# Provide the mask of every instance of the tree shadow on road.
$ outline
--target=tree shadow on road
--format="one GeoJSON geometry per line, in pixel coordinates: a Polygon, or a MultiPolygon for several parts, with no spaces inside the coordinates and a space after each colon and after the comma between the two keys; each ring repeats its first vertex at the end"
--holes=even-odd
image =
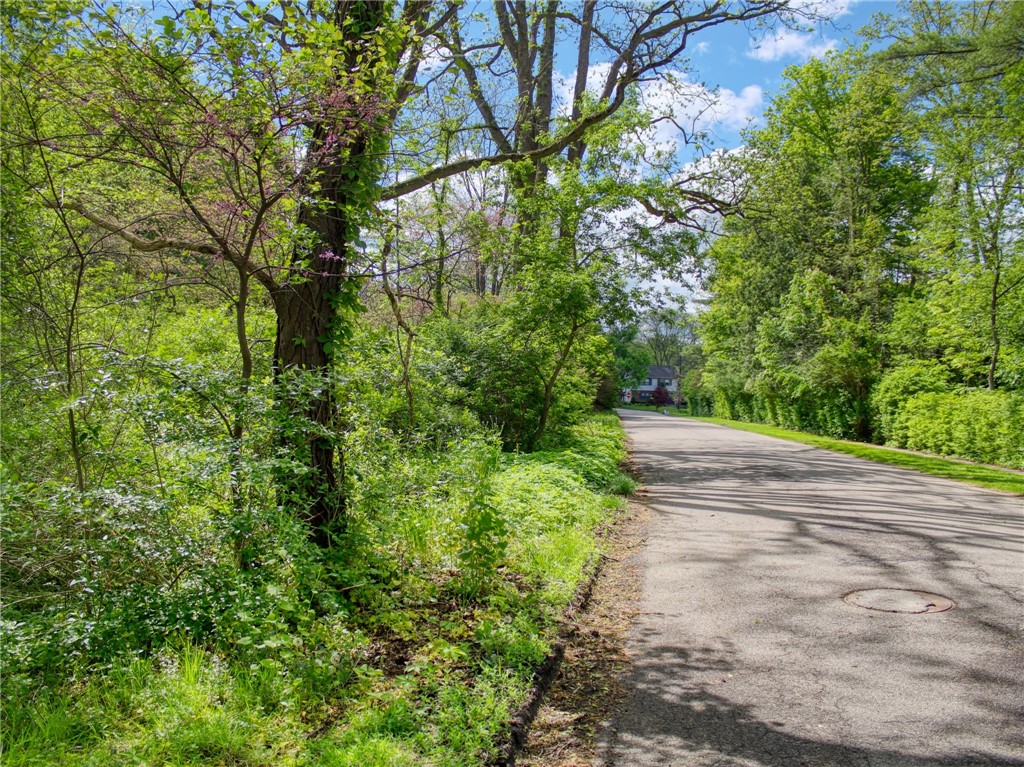
{"type": "MultiPolygon", "coordinates": [[[[633,457],[642,472],[653,521],[651,543],[659,567],[678,567],[678,589],[692,588],[691,578],[700,573],[700,588],[726,599],[745,577],[776,584],[772,590],[750,588],[735,597],[751,610],[749,622],[690,632],[685,612],[640,622],[630,647],[635,662],[623,683],[633,693],[605,733],[603,751],[606,764],[699,767],[1024,767],[1021,633],[1024,597],[1020,574],[1024,555],[1024,506],[1020,499],[812,448],[751,435],[752,449],[697,438],[699,428],[681,429],[678,444],[666,449],[664,436],[652,434],[654,447],[643,446],[645,431],[665,428],[663,418],[629,422],[637,444],[633,457]],[[946,594],[958,604],[952,613],[927,616],[871,614],[840,601],[845,592],[869,588],[916,589],[946,594]],[[777,681],[772,664],[786,654],[790,678],[803,674],[815,680],[810,686],[752,682],[752,674],[777,681]],[[752,594],[771,594],[771,603],[746,603],[752,594]],[[866,677],[854,665],[871,663],[877,677],[866,677]],[[857,721],[855,698],[873,724],[857,721]],[[804,566],[809,558],[829,565],[816,571],[804,566]],[[899,699],[927,689],[928,700],[899,699]],[[743,639],[743,651],[730,646],[730,638],[743,639]],[[764,718],[785,711],[790,721],[764,718]],[[872,707],[874,693],[888,698],[872,707]],[[775,698],[767,707],[759,695],[775,698]]],[[[691,609],[713,597],[704,592],[688,601],[691,609]]]]}
{"type": "Polygon", "coordinates": [[[628,717],[619,717],[605,734],[601,757],[604,765],[619,767],[637,764],[695,767],[1016,767],[1024,764],[1024,758],[973,751],[951,757],[914,756],[894,750],[858,748],[837,744],[830,736],[827,716],[822,716],[822,738],[812,738],[785,731],[786,722],[761,720],[749,706],[740,705],[718,692],[728,687],[733,666],[717,647],[687,651],[677,647],[653,644],[642,636],[634,652],[641,657],[629,673],[625,686],[651,702],[649,706],[634,707],[628,717]]]}

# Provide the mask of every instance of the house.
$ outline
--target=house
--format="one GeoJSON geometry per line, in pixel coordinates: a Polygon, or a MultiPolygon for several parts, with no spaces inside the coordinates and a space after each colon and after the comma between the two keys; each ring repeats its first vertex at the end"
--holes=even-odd
{"type": "Polygon", "coordinates": [[[647,378],[631,391],[623,392],[623,398],[626,402],[641,403],[646,403],[650,401],[656,389],[661,387],[667,390],[673,402],[678,402],[678,372],[674,366],[650,365],[647,372],[647,378]]]}

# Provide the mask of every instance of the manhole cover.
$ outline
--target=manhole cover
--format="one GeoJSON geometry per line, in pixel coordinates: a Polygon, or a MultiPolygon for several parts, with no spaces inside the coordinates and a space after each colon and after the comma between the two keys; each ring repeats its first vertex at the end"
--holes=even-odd
{"type": "Polygon", "coordinates": [[[896,613],[917,614],[945,612],[956,605],[952,600],[942,596],[922,591],[895,589],[870,589],[851,592],[843,597],[844,601],[854,606],[872,610],[896,613]]]}

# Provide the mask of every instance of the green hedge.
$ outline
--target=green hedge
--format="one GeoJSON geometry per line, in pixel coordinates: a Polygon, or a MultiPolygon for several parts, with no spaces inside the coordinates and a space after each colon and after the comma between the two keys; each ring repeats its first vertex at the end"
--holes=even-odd
{"type": "Polygon", "coordinates": [[[838,438],[852,438],[863,437],[868,416],[866,399],[840,387],[825,388],[812,386],[805,378],[797,374],[777,372],[770,374],[764,373],[742,390],[720,387],[714,388],[713,413],[715,417],[766,424],[838,438]]]}
{"type": "Polygon", "coordinates": [[[912,397],[899,408],[892,419],[888,444],[942,455],[959,457],[1016,468],[1024,468],[1024,395],[1000,391],[975,390],[963,392],[923,392],[912,397]]]}
{"type": "Polygon", "coordinates": [[[872,423],[875,438],[880,441],[891,443],[895,441],[898,430],[902,429],[900,418],[901,409],[914,397],[926,393],[950,393],[955,388],[949,383],[949,371],[936,361],[914,360],[902,364],[887,372],[872,389],[871,395],[872,423]]]}

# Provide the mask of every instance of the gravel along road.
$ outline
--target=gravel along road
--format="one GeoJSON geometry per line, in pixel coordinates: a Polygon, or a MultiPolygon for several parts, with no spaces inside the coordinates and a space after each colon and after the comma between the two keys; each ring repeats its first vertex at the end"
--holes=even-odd
{"type": "Polygon", "coordinates": [[[1024,500],[790,442],[651,412],[621,411],[652,508],[644,547],[637,555],[644,579],[641,613],[627,645],[633,664],[625,681],[629,693],[603,731],[600,763],[612,767],[655,765],[689,767],[919,767],[1024,765],[1024,500]]]}

